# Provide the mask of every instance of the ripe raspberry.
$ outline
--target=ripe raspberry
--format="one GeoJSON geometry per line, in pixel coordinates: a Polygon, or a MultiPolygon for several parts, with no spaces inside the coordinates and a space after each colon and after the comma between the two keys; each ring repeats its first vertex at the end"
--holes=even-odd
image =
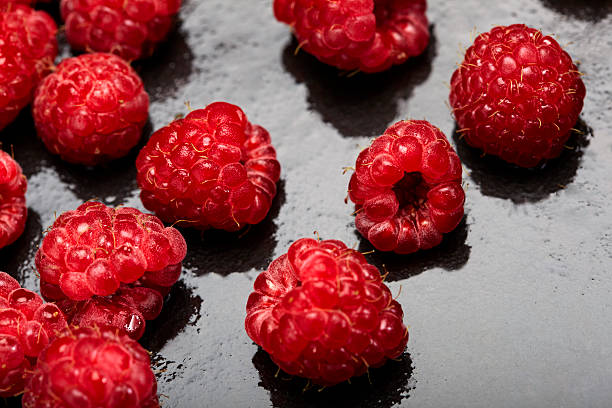
{"type": "Polygon", "coordinates": [[[180,277],[181,263],[186,254],[186,244],[181,234],[172,227],[165,228],[159,219],[151,215],[144,214],[134,208],[124,207],[114,209],[97,202],[86,202],[73,211],[66,212],[57,219],[45,237],[36,255],[36,264],[41,280],[41,291],[45,297],[54,300],[62,298],[61,291],[67,297],[73,300],[86,300],[94,295],[107,296],[114,294],[119,288],[121,283],[132,283],[142,278],[151,284],[166,287],[172,286],[180,277]]]}
{"type": "Polygon", "coordinates": [[[60,155],[64,160],[74,163],[92,165],[124,156],[137,144],[148,116],[149,98],[138,75],[129,65],[115,55],[98,53],[83,55],[63,60],[54,73],[45,78],[36,92],[33,109],[34,118],[38,134],[51,152],[60,155]]]}
{"type": "Polygon", "coordinates": [[[109,0],[88,1],[74,0],[61,0],[61,13],[66,25],[66,33],[68,41],[75,50],[82,51],[92,50],[102,52],[111,52],[129,61],[150,56],[158,43],[166,37],[172,25],[174,16],[178,13],[182,0],[127,0],[123,1],[109,0]]]}
{"type": "Polygon", "coordinates": [[[0,2],[0,130],[13,121],[22,109],[32,101],[34,90],[42,78],[49,73],[57,53],[57,42],[55,37],[57,28],[50,16],[41,11],[35,11],[25,5],[15,4],[7,4],[0,2]]]}
{"type": "Polygon", "coordinates": [[[154,212],[165,222],[175,222],[201,229],[213,228],[236,231],[248,224],[258,224],[267,215],[276,192],[276,184],[280,176],[280,166],[268,132],[262,127],[249,123],[245,114],[239,107],[218,101],[203,109],[193,111],[184,119],[178,120],[154,133],[140,153],[136,162],[142,202],[146,208],[154,212]]]}
{"type": "Polygon", "coordinates": [[[381,366],[390,358],[397,358],[404,350],[408,340],[408,332],[403,323],[403,312],[400,304],[393,299],[377,268],[367,263],[362,254],[335,240],[319,241],[312,239],[300,239],[291,245],[288,252],[272,262],[268,269],[257,277],[246,307],[247,313],[245,328],[250,338],[270,354],[273,361],[289,374],[308,378],[321,385],[333,385],[365,373],[369,367],[381,366]]]}
{"type": "Polygon", "coordinates": [[[158,317],[161,312],[163,304],[163,295],[156,289],[141,286],[127,285],[123,284],[116,293],[108,297],[95,296],[85,301],[76,301],[68,299],[61,300],[57,302],[58,307],[63,311],[69,324],[76,326],[96,327],[110,327],[118,330],[136,340],[141,338],[145,330],[145,320],[153,320],[158,317]]]}
{"type": "Polygon", "coordinates": [[[41,354],[33,374],[27,384],[22,403],[24,408],[94,407],[100,408],[113,407],[129,407],[148,408],[159,407],[156,379],[151,369],[149,355],[137,342],[124,335],[117,335],[113,329],[88,327],[68,330],[48,346],[41,354]]]}
{"type": "Polygon", "coordinates": [[[349,186],[349,197],[356,205],[356,229],[379,250],[406,254],[436,246],[442,241],[442,234],[454,230],[463,217],[465,196],[461,185],[462,171],[460,160],[442,132],[427,121],[401,121],[388,128],[383,135],[375,139],[370,146],[361,152],[357,159],[355,172],[351,178],[349,186]]]}
{"type": "Polygon", "coordinates": [[[0,271],[0,397],[7,397],[19,394],[23,390],[27,372],[31,370],[31,365],[39,354],[55,336],[57,332],[64,330],[67,326],[64,316],[57,306],[50,303],[46,303],[35,293],[20,287],[19,283],[8,274],[0,271]]]}
{"type": "Polygon", "coordinates": [[[404,63],[408,58],[421,54],[425,49],[429,41],[428,21],[425,13],[427,5],[425,0],[341,0],[337,1],[321,0],[274,0],[274,12],[277,19],[291,26],[303,49],[315,56],[321,61],[344,70],[359,70],[370,73],[383,71],[394,65],[404,63]]]}
{"type": "Polygon", "coordinates": [[[27,181],[20,166],[10,155],[3,151],[0,151],[0,249],[12,243],[24,232],[27,215],[27,210],[25,196],[27,185],[27,181]]]}
{"type": "Polygon", "coordinates": [[[500,26],[478,36],[472,46],[467,50],[464,61],[452,76],[450,100],[458,125],[468,144],[483,150],[487,154],[496,155],[509,162],[524,167],[533,167],[544,159],[551,159],[559,155],[582,109],[586,91],[577,69],[568,53],[564,51],[554,39],[524,25],[517,24],[506,27],[500,26]]]}

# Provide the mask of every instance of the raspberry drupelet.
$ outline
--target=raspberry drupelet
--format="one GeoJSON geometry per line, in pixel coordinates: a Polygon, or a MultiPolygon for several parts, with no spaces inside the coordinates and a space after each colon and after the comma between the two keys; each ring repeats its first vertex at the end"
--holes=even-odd
{"type": "Polygon", "coordinates": [[[63,314],[55,304],[45,303],[37,294],[21,287],[16,280],[4,272],[0,272],[0,397],[8,397],[20,394],[23,390],[27,375],[40,352],[53,340],[56,334],[66,328],[67,324],[63,314]]]}
{"type": "Polygon", "coordinates": [[[313,55],[323,62],[344,70],[359,70],[370,73],[383,71],[395,65],[404,63],[408,58],[419,55],[426,49],[430,36],[426,14],[427,0],[274,0],[274,12],[277,19],[291,26],[301,48],[313,55]]]}
{"type": "Polygon", "coordinates": [[[107,296],[115,294],[122,283],[144,282],[168,289],[178,280],[181,270],[181,263],[186,254],[187,248],[184,238],[175,228],[165,227],[157,217],[141,213],[138,209],[127,207],[111,208],[99,202],[86,202],[75,210],[63,213],[54,223],[44,238],[35,258],[36,265],[41,281],[41,292],[46,299],[59,300],[65,297],[74,300],[85,300],[95,296],[107,296]]]}
{"type": "Polygon", "coordinates": [[[58,52],[56,36],[57,27],[49,15],[41,11],[36,11],[25,5],[0,2],[0,131],[16,118],[20,111],[32,101],[34,90],[42,78],[50,72],[58,52]]]}
{"type": "Polygon", "coordinates": [[[78,51],[93,51],[113,53],[128,61],[150,56],[158,43],[166,37],[172,26],[174,18],[178,12],[181,5],[181,0],[127,0],[123,1],[109,0],[90,1],[72,0],[61,0],[61,15],[65,22],[66,36],[72,48],[78,51]]]}
{"type": "Polygon", "coordinates": [[[27,383],[22,403],[24,408],[62,408],[66,407],[127,408],[159,408],[156,379],[151,367],[149,354],[140,344],[126,336],[107,328],[83,327],[68,329],[42,352],[32,375],[27,383]]]}
{"type": "Polygon", "coordinates": [[[408,331],[403,322],[403,312],[400,304],[394,300],[376,267],[367,263],[363,255],[337,240],[320,241],[312,239],[300,239],[291,245],[287,253],[272,262],[267,271],[261,273],[254,282],[254,290],[247,302],[246,332],[253,341],[262,347],[279,367],[289,374],[307,378],[320,385],[334,385],[365,373],[369,367],[377,367],[402,354],[408,341],[408,331]]]}
{"type": "Polygon", "coordinates": [[[355,223],[357,230],[379,250],[406,254],[436,246],[441,242],[443,234],[454,230],[463,217],[465,196],[462,186],[462,168],[459,158],[442,132],[427,121],[399,121],[387,129],[383,135],[375,139],[370,146],[362,151],[357,158],[355,171],[349,183],[349,198],[355,203],[356,213],[355,223]]]}
{"type": "Polygon", "coordinates": [[[24,232],[27,216],[27,211],[25,195],[27,187],[27,181],[18,163],[6,152],[0,150],[0,249],[13,243],[24,232]]]}
{"type": "Polygon", "coordinates": [[[451,80],[450,102],[461,133],[469,145],[480,149],[487,154],[498,156],[504,160],[522,167],[534,167],[543,160],[558,157],[568,139],[582,109],[586,92],[581,76],[568,53],[564,51],[552,37],[543,35],[541,31],[519,24],[508,26],[499,26],[486,33],[479,35],[466,52],[464,61],[454,73],[451,80]]]}
{"type": "Polygon", "coordinates": [[[45,78],[36,92],[33,108],[33,114],[38,134],[49,151],[72,163],[92,165],[125,156],[138,142],[148,116],[149,98],[140,78],[130,65],[118,57],[110,54],[96,53],[66,59],[61,62],[54,73],[45,78]]]}
{"type": "Polygon", "coordinates": [[[257,224],[266,217],[276,193],[276,185],[280,176],[280,166],[268,132],[260,126],[251,124],[242,110],[237,106],[222,102],[216,102],[203,109],[193,111],[183,119],[177,120],[154,133],[137,158],[138,182],[141,189],[141,198],[145,207],[154,212],[164,221],[201,229],[215,228],[235,232],[247,225],[257,224]]]}
{"type": "Polygon", "coordinates": [[[144,333],[146,325],[145,321],[153,320],[157,318],[161,312],[163,305],[163,296],[168,293],[170,288],[153,288],[142,286],[135,286],[142,283],[138,282],[135,284],[122,284],[116,293],[107,297],[96,296],[83,301],[77,301],[66,298],[57,302],[58,306],[62,311],[70,325],[92,327],[110,327],[123,333],[135,340],[139,340],[144,333]]]}

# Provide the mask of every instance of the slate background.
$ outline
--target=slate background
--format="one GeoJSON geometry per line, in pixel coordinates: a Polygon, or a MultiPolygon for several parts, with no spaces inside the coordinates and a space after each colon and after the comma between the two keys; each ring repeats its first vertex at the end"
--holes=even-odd
{"type": "MultiPolygon", "coordinates": [[[[197,108],[219,99],[241,105],[251,120],[269,129],[284,171],[271,215],[241,239],[237,234],[185,231],[189,249],[182,278],[173,290],[159,319],[149,324],[142,344],[153,352],[164,407],[312,407],[316,406],[387,407],[609,407],[612,400],[612,236],[612,116],[611,105],[612,21],[610,1],[533,0],[479,1],[429,1],[432,41],[425,55],[380,75],[344,77],[303,52],[294,57],[296,45],[287,28],[273,19],[270,0],[186,0],[175,32],[151,59],[135,64],[152,98],[147,135],[186,111],[185,100],[197,108]],[[318,230],[323,238],[338,238],[363,250],[372,248],[354,231],[352,208],[344,203],[349,175],[342,175],[343,166],[352,166],[359,150],[389,125],[402,118],[425,118],[441,128],[456,146],[466,168],[467,199],[465,220],[438,248],[405,257],[377,253],[369,257],[377,266],[387,265],[389,285],[403,306],[411,336],[405,356],[372,373],[372,386],[363,378],[330,390],[301,392],[306,381],[275,376],[276,368],[243,331],[244,307],[256,274],[297,239],[318,230]],[[455,125],[447,107],[448,81],[461,56],[460,45],[469,46],[474,31],[519,21],[556,35],[586,74],[587,98],[579,126],[587,134],[573,138],[563,155],[539,170],[519,170],[470,149],[454,135],[455,125]]],[[[135,152],[126,158],[92,170],[70,165],[47,153],[35,134],[29,112],[24,112],[17,121],[0,134],[5,151],[12,147],[29,180],[27,199],[30,212],[26,232],[15,244],[0,251],[0,266],[30,289],[37,289],[33,258],[44,231],[58,214],[95,197],[110,205],[125,204],[141,208],[135,177],[135,152]]],[[[71,54],[62,38],[62,56],[71,54]]],[[[45,6],[57,16],[56,5],[45,6]]],[[[15,398],[6,405],[19,406],[15,398]]]]}

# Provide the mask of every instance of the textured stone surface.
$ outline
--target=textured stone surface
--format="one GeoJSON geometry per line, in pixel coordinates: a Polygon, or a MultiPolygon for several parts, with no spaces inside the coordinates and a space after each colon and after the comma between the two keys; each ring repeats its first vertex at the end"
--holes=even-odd
{"type": "MultiPolygon", "coordinates": [[[[158,377],[162,404],[174,407],[307,407],[322,406],[489,407],[607,407],[612,397],[612,327],[609,323],[612,312],[612,181],[611,46],[612,5],[606,1],[514,0],[485,5],[481,0],[431,1],[432,43],[423,56],[381,75],[344,77],[305,54],[292,55],[296,45],[285,25],[275,22],[268,0],[186,1],[178,29],[151,59],[135,64],[152,98],[148,135],[186,110],[185,101],[197,108],[219,99],[240,105],[251,119],[270,130],[284,172],[270,217],[241,238],[236,234],[186,232],[189,250],[182,279],[174,289],[159,319],[148,326],[142,344],[154,353],[157,369],[166,368],[158,377]],[[349,175],[342,175],[342,166],[352,166],[359,150],[391,123],[407,117],[425,118],[442,129],[457,147],[466,169],[467,196],[465,221],[437,249],[408,256],[373,254],[369,259],[388,268],[390,285],[404,309],[411,336],[405,358],[372,372],[372,388],[365,378],[334,390],[301,392],[306,381],[275,378],[276,368],[244,333],[245,304],[255,276],[275,257],[285,252],[292,241],[318,230],[323,238],[337,238],[366,251],[371,248],[354,230],[352,207],[344,204],[349,175]],[[468,46],[474,27],[483,32],[495,25],[522,22],[552,33],[580,64],[587,90],[581,126],[588,133],[567,143],[574,148],[539,171],[517,170],[491,158],[483,158],[452,135],[455,125],[447,107],[448,81],[460,58],[459,45],[468,46]]],[[[74,208],[82,201],[96,196],[111,205],[125,203],[142,209],[136,187],[135,154],[95,170],[69,165],[48,154],[36,136],[28,112],[0,134],[5,151],[12,146],[29,179],[28,200],[30,215],[24,237],[0,252],[0,264],[26,287],[35,290],[34,255],[44,230],[53,222],[55,213],[74,208]]]]}

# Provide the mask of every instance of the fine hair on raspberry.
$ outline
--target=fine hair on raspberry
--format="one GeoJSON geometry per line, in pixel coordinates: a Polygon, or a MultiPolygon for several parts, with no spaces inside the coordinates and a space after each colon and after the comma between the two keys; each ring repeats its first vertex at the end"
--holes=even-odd
{"type": "Polygon", "coordinates": [[[67,40],[74,50],[85,51],[109,52],[115,54],[128,61],[150,56],[159,42],[165,38],[172,27],[174,18],[178,12],[181,5],[181,0],[125,0],[121,1],[109,0],[92,1],[70,0],[60,0],[61,15],[65,22],[67,40]]]}
{"type": "Polygon", "coordinates": [[[466,52],[464,59],[452,76],[451,83],[450,101],[458,127],[458,131],[469,145],[521,167],[534,167],[544,160],[558,157],[570,135],[582,109],[586,91],[581,75],[569,54],[563,50],[554,38],[545,35],[540,31],[521,24],[499,26],[486,33],[480,34],[466,52]]]}
{"type": "Polygon", "coordinates": [[[274,12],[277,19],[291,27],[302,49],[316,57],[321,61],[344,70],[358,70],[369,73],[384,71],[392,66],[404,63],[409,58],[421,54],[426,48],[430,37],[427,17],[425,13],[427,5],[426,0],[342,0],[332,1],[310,0],[274,0],[274,12]]]}
{"type": "Polygon", "coordinates": [[[320,385],[333,385],[367,373],[368,367],[378,367],[402,354],[408,341],[408,331],[403,322],[403,312],[400,304],[394,299],[376,267],[367,263],[363,255],[337,240],[300,239],[291,245],[288,252],[272,262],[267,271],[261,273],[255,280],[254,290],[248,298],[245,325],[246,331],[250,338],[267,352],[275,363],[286,373],[307,378],[320,385]]]}
{"type": "Polygon", "coordinates": [[[0,249],[15,242],[24,231],[27,217],[27,211],[25,195],[27,188],[27,181],[19,164],[7,153],[0,150],[0,249]]]}
{"type": "Polygon", "coordinates": [[[202,109],[194,110],[183,119],[177,120],[155,132],[137,157],[138,183],[141,189],[141,200],[146,208],[156,213],[163,221],[200,229],[214,228],[230,231],[237,231],[248,225],[258,224],[267,216],[276,193],[281,170],[269,133],[262,127],[249,122],[244,112],[237,106],[223,102],[215,102],[202,109]]]}
{"type": "Polygon", "coordinates": [[[29,290],[22,288],[16,280],[4,272],[0,272],[0,397],[11,397],[21,393],[30,372],[33,364],[41,351],[55,338],[56,334],[62,331],[67,327],[67,323],[61,311],[54,303],[44,303],[40,296],[29,290]]]}
{"type": "Polygon", "coordinates": [[[94,53],[66,59],[61,62],[54,73],[45,78],[37,90],[33,106],[33,115],[38,135],[51,153],[60,155],[62,159],[75,164],[93,165],[125,156],[139,141],[148,116],[149,98],[140,78],[130,65],[118,57],[110,54],[94,53]]]}
{"type": "Polygon", "coordinates": [[[187,248],[184,238],[175,228],[167,227],[155,216],[143,213],[134,208],[127,207],[111,208],[101,203],[91,201],[84,203],[75,210],[66,212],[58,217],[43,239],[35,258],[37,268],[41,281],[41,292],[46,299],[57,300],[67,298],[78,301],[88,299],[95,295],[100,296],[108,296],[114,294],[122,283],[144,282],[162,287],[171,287],[180,277],[181,263],[186,254],[187,248]]]}
{"type": "Polygon", "coordinates": [[[42,11],[35,11],[26,5],[11,3],[4,3],[0,1],[0,131],[15,119],[21,110],[31,102],[36,88],[42,78],[50,72],[58,52],[56,36],[57,28],[55,23],[49,15],[42,11]]]}
{"type": "Polygon", "coordinates": [[[116,408],[158,408],[157,382],[151,367],[149,354],[140,344],[124,335],[116,333],[113,329],[94,327],[68,328],[51,343],[40,355],[36,366],[26,386],[22,402],[24,408],[53,408],[76,407],[116,408]]]}
{"type": "Polygon", "coordinates": [[[378,250],[406,254],[434,247],[442,242],[443,234],[455,229],[463,217],[465,196],[462,186],[462,169],[460,160],[445,136],[438,128],[426,121],[411,120],[396,122],[359,154],[349,185],[348,197],[355,203],[355,224],[358,231],[378,250]]]}

